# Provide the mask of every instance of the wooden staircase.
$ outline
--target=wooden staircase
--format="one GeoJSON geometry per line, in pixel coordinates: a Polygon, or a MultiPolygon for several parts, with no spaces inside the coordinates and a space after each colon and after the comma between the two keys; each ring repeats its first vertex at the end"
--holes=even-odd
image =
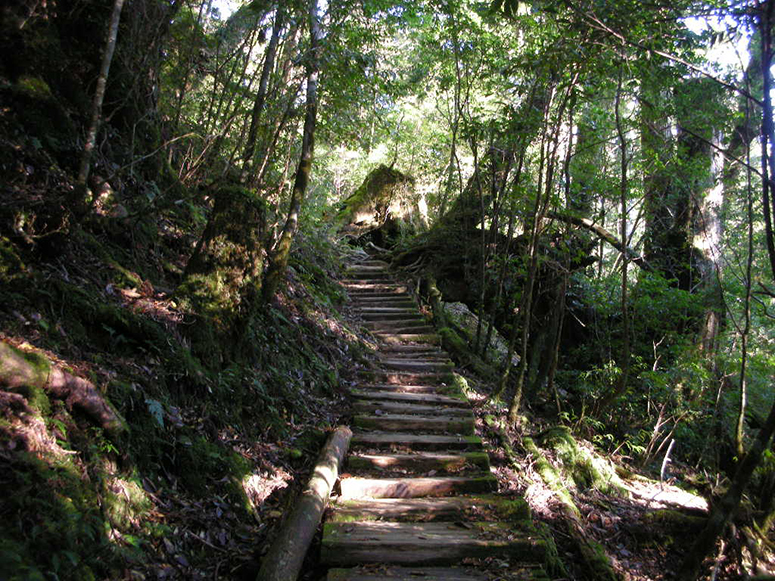
{"type": "Polygon", "coordinates": [[[380,342],[377,367],[362,373],[361,382],[352,392],[354,400],[353,437],[339,496],[334,499],[324,529],[320,561],[329,567],[328,581],[435,580],[459,581],[493,579],[489,566],[497,559],[499,579],[543,579],[544,543],[534,534],[525,501],[497,497],[497,479],[490,473],[488,456],[475,432],[474,416],[468,402],[453,389],[453,364],[439,346],[440,338],[420,313],[406,286],[392,279],[384,262],[367,260],[351,268],[345,284],[353,301],[358,305],[366,326],[380,342]]]}

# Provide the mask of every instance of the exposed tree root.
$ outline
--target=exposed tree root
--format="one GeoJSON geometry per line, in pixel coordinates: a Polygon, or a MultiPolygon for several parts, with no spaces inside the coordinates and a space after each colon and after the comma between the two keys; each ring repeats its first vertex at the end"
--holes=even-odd
{"type": "Polygon", "coordinates": [[[29,387],[43,389],[50,395],[66,402],[68,406],[75,407],[82,411],[108,434],[115,435],[126,430],[126,423],[91,382],[66,372],[60,367],[50,362],[40,354],[25,352],[12,346],[5,342],[0,341],[0,383],[13,390],[29,387]]]}
{"type": "MultiPolygon", "coordinates": [[[[564,485],[561,475],[546,458],[530,437],[522,437],[522,444],[526,451],[531,454],[535,462],[535,468],[549,488],[555,492],[562,508],[563,516],[568,527],[568,531],[572,539],[583,559],[585,568],[588,572],[589,578],[602,581],[619,581],[621,577],[612,566],[603,547],[598,543],[587,536],[581,519],[581,514],[564,485]]],[[[515,466],[519,465],[508,435],[502,427],[491,416],[486,419],[488,426],[495,430],[509,459],[515,466]]]]}

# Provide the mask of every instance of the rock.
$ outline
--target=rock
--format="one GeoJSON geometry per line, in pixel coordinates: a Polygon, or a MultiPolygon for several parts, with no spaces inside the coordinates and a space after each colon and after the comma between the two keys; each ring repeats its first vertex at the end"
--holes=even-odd
{"type": "Polygon", "coordinates": [[[344,201],[335,219],[341,233],[357,238],[371,233],[380,234],[374,239],[379,243],[388,245],[402,234],[414,234],[427,228],[427,216],[422,210],[423,202],[414,191],[414,178],[381,164],[369,173],[360,187],[344,201]]]}
{"type": "MultiPolygon", "coordinates": [[[[442,303],[447,320],[465,334],[470,344],[474,342],[476,335],[478,322],[478,318],[464,303],[458,302],[453,303],[442,303]]],[[[488,358],[490,361],[497,362],[503,361],[508,352],[508,343],[496,329],[494,329],[488,350],[488,358]]],[[[512,354],[512,365],[518,365],[520,359],[516,354],[512,354]]],[[[486,330],[486,326],[483,325],[483,334],[486,330]]]]}

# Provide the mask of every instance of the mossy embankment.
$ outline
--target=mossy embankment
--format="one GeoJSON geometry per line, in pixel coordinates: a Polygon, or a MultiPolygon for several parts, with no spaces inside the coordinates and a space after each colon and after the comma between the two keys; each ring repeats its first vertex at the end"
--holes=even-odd
{"type": "Polygon", "coordinates": [[[3,343],[28,362],[42,362],[41,373],[49,378],[51,368],[85,381],[125,422],[125,430],[107,430],[73,401],[48,391],[44,379],[16,386],[0,385],[0,483],[9,493],[0,502],[6,524],[0,533],[0,568],[7,579],[106,579],[125,574],[187,578],[211,575],[217,565],[222,579],[252,570],[261,552],[262,542],[279,518],[296,485],[343,410],[341,384],[353,359],[363,352],[358,339],[338,313],[345,297],[336,282],[339,249],[322,234],[306,236],[294,254],[287,291],[273,305],[259,303],[248,287],[257,281],[240,261],[248,256],[235,238],[221,238],[211,260],[235,265],[203,293],[191,293],[183,270],[197,237],[175,226],[191,218],[189,206],[131,219],[99,215],[68,231],[65,244],[53,254],[45,244],[15,236],[6,213],[0,243],[0,317],[3,343]]]}

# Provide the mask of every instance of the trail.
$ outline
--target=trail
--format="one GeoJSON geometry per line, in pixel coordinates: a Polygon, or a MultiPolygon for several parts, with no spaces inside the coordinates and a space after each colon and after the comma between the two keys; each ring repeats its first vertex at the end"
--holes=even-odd
{"type": "Polygon", "coordinates": [[[406,286],[393,279],[384,262],[369,260],[352,267],[345,283],[367,326],[379,341],[378,366],[363,372],[354,392],[353,440],[338,494],[332,501],[332,508],[324,526],[320,561],[329,568],[328,581],[420,580],[547,579],[541,567],[546,549],[532,531],[529,511],[524,501],[497,496],[497,480],[489,471],[489,459],[481,439],[475,435],[474,415],[466,399],[453,386],[453,364],[439,345],[441,340],[420,313],[406,286]]]}

